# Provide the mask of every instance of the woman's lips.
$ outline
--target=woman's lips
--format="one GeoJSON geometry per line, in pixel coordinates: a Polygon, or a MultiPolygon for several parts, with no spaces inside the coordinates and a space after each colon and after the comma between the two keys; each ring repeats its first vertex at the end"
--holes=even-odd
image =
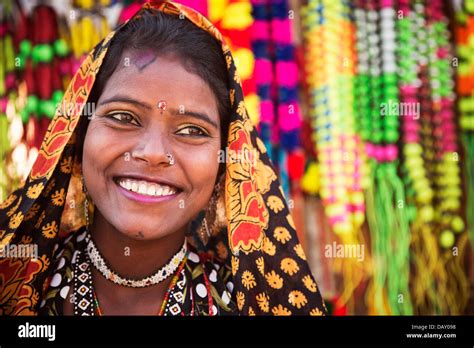
{"type": "Polygon", "coordinates": [[[131,200],[135,201],[139,203],[143,203],[147,204],[152,203],[157,203],[167,201],[172,199],[176,197],[180,192],[179,190],[175,193],[164,196],[153,196],[145,195],[135,192],[126,189],[119,185],[117,181],[113,180],[119,191],[127,198],[131,200]]]}

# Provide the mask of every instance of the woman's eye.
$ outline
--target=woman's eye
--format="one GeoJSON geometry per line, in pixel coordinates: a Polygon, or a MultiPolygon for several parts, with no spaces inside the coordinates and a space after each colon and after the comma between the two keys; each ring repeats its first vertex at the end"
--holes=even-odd
{"type": "Polygon", "coordinates": [[[135,118],[130,114],[126,113],[114,113],[107,115],[108,117],[118,121],[122,123],[130,123],[135,122],[136,125],[139,125],[135,118]]]}
{"type": "Polygon", "coordinates": [[[176,134],[188,136],[203,137],[208,136],[208,133],[202,129],[198,127],[193,126],[189,126],[178,130],[176,134]]]}

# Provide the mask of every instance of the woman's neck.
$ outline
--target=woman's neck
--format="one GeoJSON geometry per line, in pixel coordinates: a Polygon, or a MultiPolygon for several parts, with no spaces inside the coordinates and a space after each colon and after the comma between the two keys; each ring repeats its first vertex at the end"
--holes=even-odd
{"type": "MultiPolygon", "coordinates": [[[[141,279],[151,275],[167,263],[182,246],[185,238],[185,229],[157,240],[138,240],[130,238],[116,229],[106,221],[99,213],[95,213],[94,222],[90,228],[91,235],[99,251],[105,260],[108,267],[122,277],[130,279],[141,279]]],[[[135,288],[118,285],[104,278],[94,267],[93,276],[94,287],[105,314],[147,314],[146,311],[151,309],[150,315],[154,313],[158,308],[171,281],[171,277],[156,285],[144,288],[135,288]]]]}
{"type": "Polygon", "coordinates": [[[94,216],[94,222],[90,228],[92,237],[98,249],[106,261],[109,268],[113,270],[121,276],[126,278],[139,279],[146,277],[154,273],[168,262],[181,248],[183,244],[185,236],[185,229],[159,239],[153,240],[139,240],[130,238],[116,229],[111,225],[99,213],[94,216]]]}

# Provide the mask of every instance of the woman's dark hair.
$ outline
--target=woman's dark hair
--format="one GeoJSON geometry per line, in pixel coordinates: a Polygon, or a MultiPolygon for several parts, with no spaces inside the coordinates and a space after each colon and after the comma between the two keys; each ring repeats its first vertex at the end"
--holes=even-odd
{"type": "MultiPolygon", "coordinates": [[[[111,41],[90,95],[88,102],[94,103],[98,101],[107,81],[114,72],[121,61],[122,55],[125,50],[133,51],[150,50],[161,56],[171,54],[177,58],[186,70],[197,75],[207,83],[215,96],[217,103],[221,126],[222,148],[226,142],[227,132],[229,121],[230,106],[228,73],[224,56],[222,52],[221,43],[209,33],[198,27],[186,18],[182,18],[151,9],[141,10],[139,18],[132,20],[122,29],[117,32],[111,41]]],[[[82,159],[82,143],[79,147],[80,157],[82,159]]],[[[85,134],[78,135],[81,143],[85,134]]]]}

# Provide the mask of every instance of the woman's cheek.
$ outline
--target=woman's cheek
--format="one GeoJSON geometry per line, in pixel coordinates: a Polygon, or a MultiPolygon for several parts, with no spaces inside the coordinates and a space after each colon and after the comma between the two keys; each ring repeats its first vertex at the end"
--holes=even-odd
{"type": "Polygon", "coordinates": [[[183,160],[186,166],[186,170],[188,174],[193,178],[198,178],[205,181],[209,180],[211,176],[216,176],[219,164],[218,161],[218,146],[210,146],[206,147],[202,146],[204,147],[200,149],[191,150],[189,149],[183,153],[183,160]]]}
{"type": "Polygon", "coordinates": [[[192,186],[191,201],[190,203],[198,209],[203,209],[206,205],[213,192],[215,180],[217,175],[219,165],[217,155],[219,147],[214,145],[206,147],[203,144],[202,148],[191,149],[190,147],[179,156],[183,172],[192,186]]]}
{"type": "Polygon", "coordinates": [[[100,127],[97,127],[95,123],[92,121],[89,126],[85,137],[84,146],[84,161],[92,160],[97,161],[98,154],[100,154],[102,149],[106,146],[107,140],[101,132],[100,127]]]}
{"type": "Polygon", "coordinates": [[[124,146],[123,141],[122,143],[108,131],[102,127],[96,126],[91,124],[86,136],[84,144],[83,165],[83,171],[86,178],[86,181],[91,187],[96,186],[97,190],[102,190],[106,188],[105,183],[106,177],[109,170],[113,165],[117,158],[124,157],[123,152],[120,147],[124,146]]]}
{"type": "Polygon", "coordinates": [[[84,147],[85,146],[92,157],[97,164],[109,165],[112,160],[121,154],[126,159],[127,146],[123,136],[118,135],[113,131],[98,122],[100,124],[91,124],[87,133],[84,147]]]}

